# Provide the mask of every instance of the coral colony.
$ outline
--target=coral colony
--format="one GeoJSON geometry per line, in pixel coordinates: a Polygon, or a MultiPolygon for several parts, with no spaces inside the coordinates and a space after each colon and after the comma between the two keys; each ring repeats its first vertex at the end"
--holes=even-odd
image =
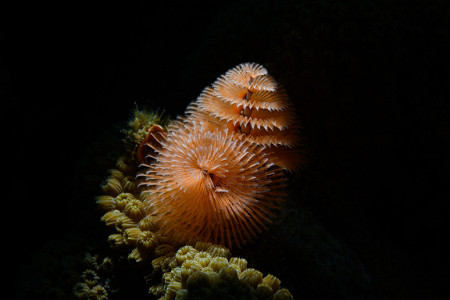
{"type": "Polygon", "coordinates": [[[151,263],[154,272],[159,272],[163,282],[151,285],[149,292],[165,299],[190,299],[203,288],[213,294],[214,286],[234,281],[242,288],[239,293],[269,295],[275,299],[291,299],[290,291],[280,288],[280,280],[272,275],[263,276],[261,272],[247,267],[247,261],[242,258],[231,257],[230,247],[241,247],[261,230],[276,216],[274,212],[283,197],[281,189],[285,184],[285,170],[291,172],[300,169],[306,161],[302,137],[300,133],[301,127],[286,93],[261,65],[254,63],[244,63],[230,70],[216,80],[211,87],[206,87],[197,99],[189,105],[185,116],[169,122],[158,122],[162,118],[136,111],[125,140],[128,144],[136,146],[128,152],[134,157],[120,161],[139,161],[140,166],[127,168],[120,162],[118,170],[111,170],[111,176],[101,185],[105,194],[96,198],[101,210],[105,212],[101,220],[116,232],[109,236],[109,244],[116,249],[130,248],[128,259],[137,264],[151,263]],[[137,173],[136,180],[129,179],[133,172],[137,173]]]}
{"type": "MultiPolygon", "coordinates": [[[[143,284],[147,282],[148,290],[142,290],[144,297],[163,299],[294,299],[288,289],[281,287],[281,279],[250,267],[246,259],[232,256],[230,248],[243,248],[251,242],[258,243],[256,236],[268,228],[277,215],[284,197],[288,174],[302,168],[306,162],[305,147],[299,121],[285,91],[260,64],[243,63],[228,71],[202,92],[199,97],[188,106],[185,116],[172,120],[157,111],[136,109],[127,126],[121,124],[122,141],[118,136],[119,128],[102,136],[88,152],[90,157],[83,158],[78,166],[86,195],[92,196],[100,188],[101,194],[95,197],[97,211],[84,215],[83,225],[92,229],[89,236],[70,235],[66,244],[56,241],[49,243],[25,276],[29,278],[18,296],[26,299],[33,293],[52,299],[107,299],[140,292],[143,284]],[[99,209],[102,213],[101,224],[93,217],[99,209]],[[42,267],[46,272],[44,276],[37,275],[42,267]],[[105,229],[109,235],[105,244],[105,229]]],[[[90,209],[83,207],[83,213],[90,209]]]]}

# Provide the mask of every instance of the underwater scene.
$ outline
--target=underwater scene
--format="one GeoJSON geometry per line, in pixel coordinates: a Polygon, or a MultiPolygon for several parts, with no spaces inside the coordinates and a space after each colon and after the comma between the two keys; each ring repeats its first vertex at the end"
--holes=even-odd
{"type": "Polygon", "coordinates": [[[176,1],[169,3],[138,2],[134,4],[69,8],[53,16],[43,7],[27,10],[21,20],[30,26],[21,34],[6,33],[3,85],[5,131],[11,148],[10,158],[17,163],[10,178],[7,211],[16,211],[9,223],[16,230],[6,238],[17,262],[12,276],[15,299],[420,299],[448,299],[448,287],[445,220],[447,215],[450,115],[450,4],[446,1],[356,0],[250,0],[206,5],[176,1]]]}

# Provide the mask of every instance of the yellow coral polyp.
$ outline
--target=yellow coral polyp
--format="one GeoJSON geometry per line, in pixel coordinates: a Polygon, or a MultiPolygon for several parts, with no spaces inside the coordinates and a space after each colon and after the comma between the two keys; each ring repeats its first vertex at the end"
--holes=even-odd
{"type": "Polygon", "coordinates": [[[134,248],[128,256],[128,260],[131,262],[136,262],[134,263],[142,264],[148,261],[149,257],[149,253],[145,251],[143,251],[138,248],[134,248]]]}
{"type": "Polygon", "coordinates": [[[193,259],[198,252],[196,249],[191,246],[184,246],[177,251],[175,257],[177,261],[177,263],[180,267],[186,260],[190,260],[193,259]]]}
{"type": "Polygon", "coordinates": [[[283,288],[281,289],[279,289],[274,295],[272,299],[273,300],[293,300],[293,298],[291,294],[288,289],[283,288]]]}
{"type": "Polygon", "coordinates": [[[137,223],[135,223],[132,219],[125,215],[123,215],[118,218],[117,218],[115,226],[117,232],[123,233],[126,229],[134,227],[137,227],[137,223]]]}
{"type": "Polygon", "coordinates": [[[218,245],[212,245],[205,251],[208,252],[213,258],[216,257],[224,257],[228,259],[231,257],[231,252],[228,248],[218,245]]]}
{"type": "Polygon", "coordinates": [[[135,179],[135,176],[131,175],[126,175],[128,176],[124,176],[124,178],[120,181],[123,188],[124,192],[131,193],[135,194],[134,193],[138,194],[138,184],[135,179]]]}
{"type": "Polygon", "coordinates": [[[129,193],[120,193],[115,199],[117,209],[123,212],[127,204],[131,201],[136,199],[136,198],[133,194],[129,193]]]}
{"type": "Polygon", "coordinates": [[[173,275],[174,276],[171,272],[165,272],[162,276],[162,278],[163,286],[167,286],[173,279],[173,275]]]}
{"type": "Polygon", "coordinates": [[[115,178],[111,177],[109,177],[100,184],[100,188],[103,194],[113,196],[111,197],[115,197],[124,191],[121,184],[120,181],[115,178]]]}
{"type": "Polygon", "coordinates": [[[108,298],[108,293],[106,289],[101,285],[95,285],[91,290],[91,297],[98,300],[107,300],[108,298]]]}
{"type": "Polygon", "coordinates": [[[137,246],[149,252],[153,252],[159,244],[155,234],[150,231],[144,231],[138,236],[137,246]]]}
{"type": "Polygon", "coordinates": [[[194,260],[198,262],[203,266],[201,267],[207,267],[212,259],[212,257],[209,253],[202,251],[195,255],[194,260]]]}
{"type": "Polygon", "coordinates": [[[217,275],[217,271],[216,273],[212,268],[208,267],[204,267],[202,270],[203,273],[208,274],[211,278],[211,280],[215,281],[215,276],[217,275]]]}
{"type": "Polygon", "coordinates": [[[135,246],[139,243],[138,242],[139,237],[142,233],[142,232],[139,228],[133,227],[134,228],[129,228],[124,231],[123,234],[123,239],[125,243],[125,244],[135,246]]]}
{"type": "Polygon", "coordinates": [[[207,251],[212,245],[212,243],[208,242],[208,243],[200,241],[199,241],[195,243],[195,249],[199,251],[207,251]]]}
{"type": "Polygon", "coordinates": [[[84,271],[83,272],[80,277],[81,281],[85,283],[90,287],[93,287],[99,283],[100,278],[94,270],[88,269],[84,271]]]}
{"type": "Polygon", "coordinates": [[[191,275],[195,272],[197,271],[201,271],[203,267],[200,263],[194,260],[186,260],[181,267],[181,278],[182,288],[185,289],[187,280],[189,277],[191,275]]]}
{"type": "Polygon", "coordinates": [[[268,285],[264,284],[259,284],[256,290],[255,289],[255,294],[258,299],[271,299],[273,296],[273,292],[272,288],[268,285]]]}
{"type": "Polygon", "coordinates": [[[261,272],[252,268],[249,268],[244,271],[239,275],[239,279],[240,279],[245,283],[256,289],[259,284],[263,282],[262,281],[263,277],[261,272]]]}
{"type": "Polygon", "coordinates": [[[156,271],[160,271],[161,269],[161,265],[166,257],[165,256],[162,256],[158,257],[152,260],[151,264],[152,264],[154,270],[156,271]]]}
{"type": "Polygon", "coordinates": [[[214,257],[210,262],[208,266],[216,272],[218,272],[223,268],[227,266],[228,266],[228,259],[227,259],[224,257],[214,257]]]}
{"type": "Polygon", "coordinates": [[[164,272],[169,272],[173,269],[177,267],[177,265],[175,257],[173,257],[169,256],[164,259],[161,264],[161,270],[164,272]]]}
{"type": "Polygon", "coordinates": [[[156,217],[152,216],[147,216],[139,222],[139,228],[143,231],[147,231],[156,232],[159,230],[159,226],[156,221],[156,217]]]}
{"type": "Polygon", "coordinates": [[[105,223],[107,227],[115,227],[116,225],[117,219],[125,215],[118,210],[114,210],[106,213],[101,217],[101,221],[105,223]]]}
{"type": "Polygon", "coordinates": [[[265,284],[271,287],[273,291],[273,293],[277,292],[280,287],[281,281],[276,277],[273,275],[269,274],[263,278],[262,283],[263,284],[265,284]]]}
{"type": "Polygon", "coordinates": [[[102,268],[106,271],[108,272],[112,272],[115,266],[115,265],[111,257],[105,257],[103,260],[102,264],[102,268]]]}
{"type": "Polygon", "coordinates": [[[175,299],[177,292],[182,288],[181,286],[181,282],[172,281],[167,287],[167,288],[164,300],[168,300],[175,299]]]}
{"type": "Polygon", "coordinates": [[[149,294],[153,294],[154,295],[157,297],[161,297],[164,292],[164,288],[162,284],[156,284],[158,285],[154,285],[149,288],[149,294]]]}
{"type": "Polygon", "coordinates": [[[120,181],[123,179],[124,175],[122,172],[116,169],[108,169],[107,172],[107,177],[110,177],[115,178],[120,181]]]}
{"type": "Polygon", "coordinates": [[[218,276],[219,279],[223,279],[229,282],[238,279],[238,275],[236,270],[232,267],[230,266],[226,266],[222,268],[219,273],[218,276]]]}
{"type": "Polygon", "coordinates": [[[111,234],[108,238],[108,242],[113,249],[118,249],[124,246],[125,246],[125,244],[123,240],[123,235],[121,234],[111,234]]]}
{"type": "Polygon", "coordinates": [[[132,199],[126,206],[124,210],[124,213],[133,220],[137,222],[144,218],[146,214],[145,215],[144,207],[143,203],[140,200],[136,199],[132,199]]]}
{"type": "Polygon", "coordinates": [[[246,260],[242,258],[232,257],[229,261],[229,265],[234,267],[234,266],[238,267],[241,272],[245,270],[247,267],[247,262],[246,260]]]}
{"type": "Polygon", "coordinates": [[[181,282],[181,267],[177,267],[170,271],[172,280],[174,281],[181,282]]]}
{"type": "Polygon", "coordinates": [[[130,175],[134,176],[136,172],[137,168],[137,165],[135,161],[133,161],[133,159],[127,156],[122,156],[117,160],[116,167],[117,169],[126,175],[130,175]]]}
{"type": "Polygon", "coordinates": [[[88,269],[95,261],[95,257],[91,254],[87,252],[86,252],[82,261],[83,266],[87,267],[88,269]]]}
{"type": "Polygon", "coordinates": [[[103,195],[101,196],[97,196],[95,199],[98,206],[101,211],[105,213],[109,211],[114,210],[117,208],[116,205],[115,198],[111,196],[107,195],[103,195]]]}
{"type": "Polygon", "coordinates": [[[73,287],[72,291],[72,295],[73,295],[75,299],[80,300],[85,300],[89,298],[91,294],[90,295],[90,290],[89,286],[86,283],[80,282],[73,287]]]}

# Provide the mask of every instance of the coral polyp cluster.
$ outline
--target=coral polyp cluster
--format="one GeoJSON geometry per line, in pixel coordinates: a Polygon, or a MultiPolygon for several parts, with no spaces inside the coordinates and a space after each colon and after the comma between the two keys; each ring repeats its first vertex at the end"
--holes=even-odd
{"type": "Polygon", "coordinates": [[[289,171],[296,171],[306,164],[306,154],[300,123],[296,117],[296,113],[284,88],[271,77],[263,66],[255,63],[243,63],[229,70],[218,78],[212,85],[205,88],[196,101],[192,102],[187,109],[188,121],[203,122],[210,129],[216,128],[227,129],[236,133],[236,138],[267,147],[266,152],[274,157],[276,164],[289,171]]]}
{"type": "Polygon", "coordinates": [[[169,127],[169,132],[155,163],[148,166],[143,184],[150,187],[145,205],[154,209],[154,213],[166,234],[173,235],[182,242],[195,238],[230,246],[234,244],[240,246],[261,230],[274,214],[272,210],[277,208],[277,202],[282,201],[280,188],[285,185],[282,170],[273,164],[273,157],[264,152],[265,147],[247,142],[235,137],[235,132],[214,130],[208,132],[203,123],[186,124],[181,122],[175,122],[169,127]]]}
{"type": "MultiPolygon", "coordinates": [[[[91,176],[89,180],[96,182],[100,194],[94,198],[102,215],[100,219],[110,234],[101,247],[109,246],[113,255],[100,262],[88,254],[85,259],[87,267],[83,271],[64,269],[65,282],[51,288],[46,293],[56,298],[93,299],[105,299],[117,290],[111,287],[109,275],[117,268],[124,270],[123,260],[146,275],[146,280],[151,285],[150,292],[165,299],[195,299],[202,293],[208,297],[219,298],[230,295],[260,299],[293,299],[289,291],[280,288],[280,280],[272,275],[263,276],[260,271],[248,267],[244,258],[233,258],[228,247],[243,245],[268,226],[283,200],[286,177],[283,169],[293,170],[280,163],[282,150],[286,149],[291,154],[298,153],[290,148],[301,145],[294,111],[288,102],[286,94],[261,66],[254,64],[243,64],[232,70],[214,84],[217,94],[202,93],[197,103],[215,111],[216,115],[208,115],[205,110],[192,111],[197,104],[191,104],[189,115],[169,122],[157,112],[136,110],[127,128],[120,131],[125,134],[124,145],[108,155],[94,157],[103,177],[91,176]],[[153,284],[158,275],[162,276],[162,283],[153,284]],[[223,99],[219,106],[212,101],[223,99]]],[[[51,286],[46,278],[41,282],[51,286]]]]}
{"type": "Polygon", "coordinates": [[[127,128],[121,131],[125,134],[124,142],[127,153],[116,160],[115,167],[107,170],[105,179],[100,185],[101,195],[95,197],[98,206],[103,215],[101,219],[110,233],[107,240],[111,248],[128,253],[129,262],[137,266],[142,266],[149,262],[153,259],[153,252],[159,245],[173,240],[164,236],[156,219],[148,216],[154,209],[143,204],[142,188],[138,186],[140,180],[135,176],[139,171],[137,161],[152,162],[155,149],[159,149],[160,145],[155,136],[163,139],[165,135],[164,127],[168,120],[157,113],[145,109],[141,112],[136,108],[127,128]]]}
{"type": "MultiPolygon", "coordinates": [[[[132,264],[143,265],[148,262],[153,258],[153,252],[159,245],[172,240],[164,236],[156,219],[146,215],[153,211],[153,208],[145,206],[140,192],[136,188],[133,193],[122,192],[112,195],[108,194],[95,197],[100,210],[104,213],[101,219],[111,233],[108,238],[108,242],[113,249],[122,250],[128,252],[128,259],[132,264]]],[[[122,172],[116,169],[112,169],[107,173],[111,173],[115,176],[125,176],[122,172]]],[[[118,190],[122,191],[125,188],[120,184],[118,190]]],[[[112,179],[109,178],[105,181],[107,182],[112,179]]]]}
{"type": "Polygon", "coordinates": [[[252,268],[247,268],[247,262],[244,258],[231,257],[231,251],[225,247],[208,243],[190,241],[188,245],[182,247],[175,251],[156,258],[152,263],[156,272],[162,271],[163,282],[150,287],[149,292],[154,295],[166,299],[222,299],[226,298],[237,299],[265,299],[292,300],[292,296],[288,290],[280,286],[281,280],[270,274],[264,277],[262,272],[252,268]]]}
{"type": "MultiPolygon", "coordinates": [[[[124,141],[127,154],[117,159],[115,168],[107,171],[107,178],[100,184],[101,196],[97,196],[96,201],[104,215],[100,218],[111,232],[108,241],[112,248],[128,254],[128,262],[144,270],[151,264],[153,268],[152,274],[163,271],[163,285],[153,285],[150,291],[156,295],[165,294],[166,299],[193,297],[189,295],[188,279],[192,274],[203,280],[209,275],[210,287],[214,292],[214,285],[230,284],[225,278],[234,280],[248,293],[254,291],[263,298],[281,299],[285,292],[277,292],[280,281],[271,275],[263,279],[262,273],[253,269],[247,269],[245,259],[230,258],[230,251],[222,246],[211,246],[211,242],[229,247],[236,246],[240,247],[255,236],[270,223],[284,196],[283,189],[286,178],[283,169],[290,171],[298,169],[305,161],[305,157],[299,149],[303,146],[300,131],[301,127],[286,93],[261,65],[247,63],[230,70],[204,91],[188,108],[186,117],[180,117],[169,124],[157,113],[136,110],[126,130],[122,130],[126,135],[124,141]],[[189,246],[176,249],[192,240],[199,241],[197,250],[189,246]],[[185,291],[180,295],[178,289],[185,291]]],[[[84,289],[81,285],[76,288],[81,295],[84,289]]]]}

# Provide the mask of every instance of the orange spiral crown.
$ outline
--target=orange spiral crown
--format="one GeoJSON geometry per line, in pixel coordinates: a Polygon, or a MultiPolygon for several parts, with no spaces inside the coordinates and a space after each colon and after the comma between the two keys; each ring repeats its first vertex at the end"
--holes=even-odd
{"type": "Polygon", "coordinates": [[[225,130],[207,130],[205,124],[192,122],[190,125],[176,120],[169,127],[167,139],[163,142],[155,163],[148,165],[145,173],[139,175],[145,178],[141,185],[146,186],[148,195],[144,202],[161,225],[163,231],[182,243],[195,238],[228,246],[241,245],[261,231],[274,215],[273,210],[279,208],[277,204],[282,198],[285,179],[281,169],[275,166],[271,157],[264,152],[265,147],[234,138],[235,133],[225,130]]]}
{"type": "Polygon", "coordinates": [[[271,77],[263,66],[256,63],[243,63],[221,75],[212,85],[205,88],[197,99],[188,106],[186,113],[188,117],[186,122],[203,122],[209,130],[220,129],[227,129],[236,133],[234,137],[267,147],[266,152],[273,155],[276,164],[288,171],[296,171],[306,163],[306,153],[304,149],[303,137],[301,133],[302,126],[296,116],[295,110],[284,88],[271,77]]]}

